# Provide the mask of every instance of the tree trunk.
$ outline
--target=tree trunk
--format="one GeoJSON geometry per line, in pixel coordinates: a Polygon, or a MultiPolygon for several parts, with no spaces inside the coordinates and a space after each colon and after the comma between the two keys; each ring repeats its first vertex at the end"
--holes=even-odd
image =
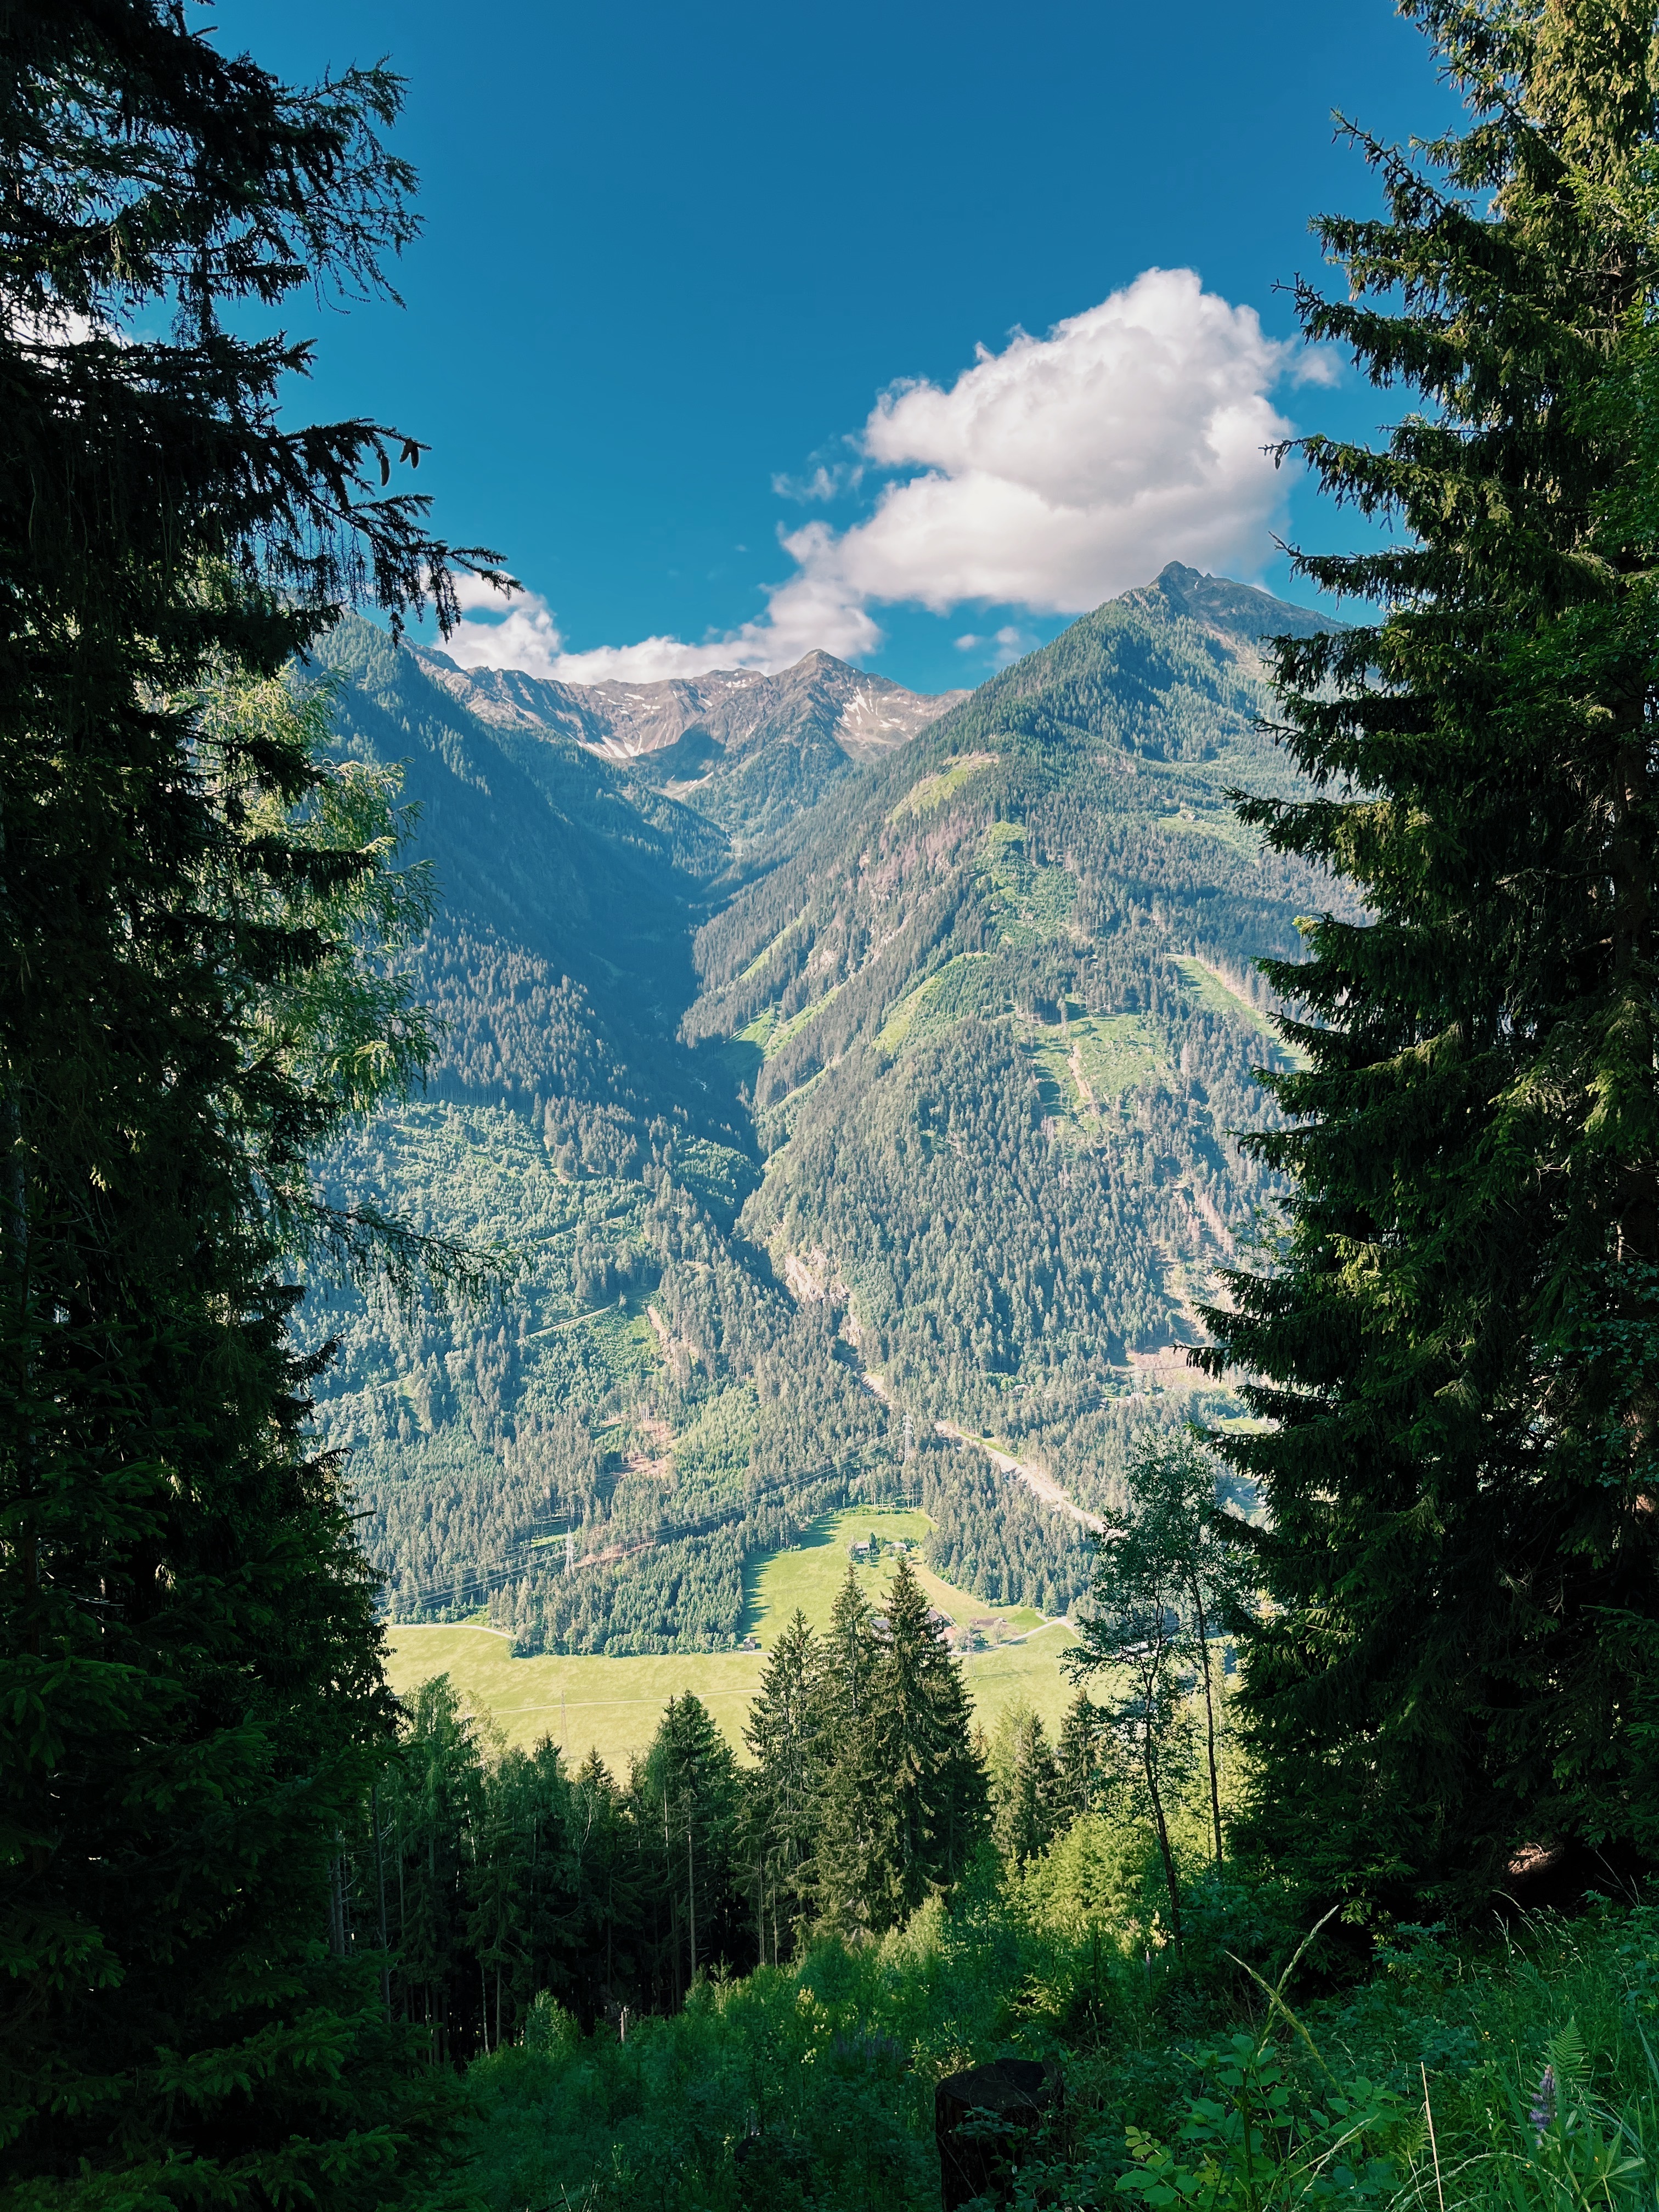
{"type": "MultiPolygon", "coordinates": [[[[21,1112],[15,1077],[9,1068],[0,1099],[0,1152],[3,1152],[3,1167],[0,1169],[0,1248],[15,1295],[19,1360],[17,1377],[20,1410],[32,1399],[33,1379],[30,1327],[31,1318],[29,1231],[21,1112]]],[[[25,1425],[19,1433],[19,1501],[22,1508],[19,1540],[29,1647],[38,1659],[44,1651],[39,1607],[39,1539],[33,1508],[35,1439],[32,1428],[25,1425]]],[[[0,904],[5,900],[3,820],[0,818],[0,904]]]]}
{"type": "Polygon", "coordinates": [[[688,1993],[696,1976],[697,1958],[692,1827],[690,1814],[688,1809],[686,1839],[687,1844],[690,1971],[688,1979],[688,1993]]]}
{"type": "Polygon", "coordinates": [[[383,1851],[383,1834],[378,1810],[378,1781],[371,1785],[371,1818],[374,1832],[377,1883],[380,1942],[381,1953],[380,1973],[384,2010],[389,2025],[392,2017],[390,1983],[389,1942],[383,1851]]]}
{"type": "Polygon", "coordinates": [[[1216,1744],[1216,1727],[1206,1620],[1199,1579],[1194,1576],[1191,1587],[1200,1644],[1200,1664],[1206,1723],[1206,1754],[1212,1823],[1214,1854],[1218,1876],[1222,1874],[1224,1851],[1216,1744]]]}
{"type": "Polygon", "coordinates": [[[1171,1909],[1172,1937],[1178,1958],[1183,1952],[1177,1877],[1172,1854],[1151,1741],[1150,1718],[1143,1730],[1143,1769],[1152,1810],[1154,1826],[1165,1874],[1171,1909]]]}

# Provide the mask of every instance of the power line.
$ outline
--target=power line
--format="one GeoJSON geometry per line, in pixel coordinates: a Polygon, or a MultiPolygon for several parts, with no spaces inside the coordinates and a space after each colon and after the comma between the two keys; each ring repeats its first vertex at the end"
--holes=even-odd
{"type": "MultiPolygon", "coordinates": [[[[479,1559],[458,1565],[449,1574],[396,1591],[398,1602],[421,1604],[430,1599],[446,1599],[453,1604],[490,1594],[522,1572],[529,1553],[546,1548],[544,1541],[530,1534],[517,1539],[507,1557],[490,1565],[479,1559]]],[[[776,1476],[749,1493],[741,1505],[678,1522],[658,1522],[647,1534],[653,1543],[708,1533],[746,1518],[755,1504],[773,1493],[806,1483],[825,1474],[873,1472],[869,1462],[842,1459],[776,1476]]],[[[574,1510],[538,1516],[523,1525],[534,1531],[562,1523],[568,1539],[574,1519],[574,1510]]]]}

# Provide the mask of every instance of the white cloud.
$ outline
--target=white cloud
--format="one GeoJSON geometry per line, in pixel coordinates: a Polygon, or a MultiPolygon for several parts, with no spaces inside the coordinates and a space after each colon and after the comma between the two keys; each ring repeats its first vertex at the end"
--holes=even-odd
{"type": "Polygon", "coordinates": [[[839,463],[833,468],[820,461],[809,476],[797,478],[784,472],[775,473],[770,482],[775,495],[799,503],[834,501],[859,488],[866,471],[862,462],[839,463]]]}
{"type": "Polygon", "coordinates": [[[563,681],[591,684],[606,681],[647,682],[696,676],[716,669],[754,669],[772,673],[793,665],[815,648],[849,659],[873,653],[883,641],[883,632],[864,606],[848,596],[838,578],[815,559],[817,541],[833,539],[826,524],[814,523],[781,542],[798,563],[798,573],[770,592],[766,615],[721,636],[696,644],[659,635],[629,646],[562,654],[551,672],[563,681]]]}
{"type": "MultiPolygon", "coordinates": [[[[466,622],[447,649],[465,665],[512,665],[579,683],[691,676],[718,668],[783,669],[816,647],[848,659],[872,653],[883,640],[871,608],[909,602],[940,613],[974,605],[1073,615],[1155,575],[1170,560],[1253,576],[1262,568],[1287,490],[1265,450],[1292,432],[1269,395],[1285,380],[1329,383],[1337,373],[1328,358],[1266,337],[1255,311],[1205,292],[1195,271],[1154,270],[1039,338],[1018,331],[1000,354],[984,348],[948,388],[923,380],[897,384],[881,398],[855,441],[862,469],[818,469],[805,481],[774,480],[780,495],[827,500],[873,470],[890,475],[868,517],[839,532],[820,519],[779,537],[794,572],[769,591],[764,616],[696,644],[658,635],[633,645],[568,653],[546,603],[526,592],[498,624],[466,622]]],[[[1035,641],[1008,624],[981,644],[1012,659],[1035,641]]]]}
{"type": "Polygon", "coordinates": [[[1007,666],[1036,648],[1042,641],[1036,634],[1009,623],[988,636],[969,633],[953,641],[956,649],[965,653],[976,653],[994,670],[1007,666]]]}
{"type": "Polygon", "coordinates": [[[829,557],[849,592],[870,601],[916,600],[939,612],[965,603],[1005,604],[1049,613],[1081,613],[1177,559],[1199,567],[1260,568],[1285,489],[1262,449],[1291,432],[1267,395],[1290,368],[1291,349],[1265,337],[1255,312],[1204,293],[1194,271],[1154,270],[1041,339],[1018,332],[1000,356],[984,350],[949,390],[923,381],[898,386],[884,396],[865,425],[864,450],[878,465],[921,470],[887,486],[871,519],[845,532],[829,557]]]}
{"type": "Polygon", "coordinates": [[[544,598],[527,590],[504,596],[476,576],[458,575],[455,592],[465,617],[447,640],[441,640],[441,649],[462,667],[514,668],[540,678],[556,677],[564,641],[544,598]],[[467,620],[465,616],[485,611],[495,618],[489,621],[467,620]]]}
{"type": "MultiPolygon", "coordinates": [[[[815,647],[849,659],[875,651],[883,635],[867,611],[847,600],[833,580],[826,586],[810,561],[811,548],[786,538],[783,543],[800,563],[798,574],[771,592],[766,616],[700,645],[659,635],[628,646],[567,653],[555,617],[543,596],[526,591],[504,596],[475,578],[457,578],[457,596],[465,617],[440,647],[462,667],[515,668],[536,677],[586,684],[612,681],[643,683],[699,675],[714,669],[750,668],[770,672],[792,665],[815,647]]],[[[826,531],[817,523],[797,535],[802,542],[826,531]]]]}

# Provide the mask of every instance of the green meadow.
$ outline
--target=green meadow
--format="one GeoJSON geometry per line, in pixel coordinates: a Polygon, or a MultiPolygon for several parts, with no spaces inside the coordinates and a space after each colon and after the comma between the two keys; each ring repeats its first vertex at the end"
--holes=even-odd
{"type": "MultiPolygon", "coordinates": [[[[625,1776],[630,1757],[647,1747],[669,1698],[694,1692],[742,1757],[742,1730],[772,1642],[797,1607],[819,1630],[827,1626],[835,1595],[849,1566],[848,1545],[876,1534],[884,1547],[902,1537],[920,1544],[932,1524],[921,1512],[863,1507],[825,1516],[811,1526],[797,1547],[756,1559],[745,1577],[744,1631],[759,1638],[761,1650],[624,1657],[542,1656],[515,1658],[504,1635],[472,1625],[394,1624],[388,1629],[391,1680],[405,1698],[426,1680],[445,1673],[507,1744],[527,1746],[546,1735],[560,1744],[573,1765],[595,1747],[612,1773],[625,1776]]],[[[941,1580],[913,1556],[912,1561],[933,1605],[957,1626],[990,1622],[981,1647],[962,1662],[978,1718],[988,1733],[1008,1705],[1023,1701],[1041,1714],[1053,1736],[1073,1692],[1058,1661],[1074,1638],[1064,1622],[1042,1623],[1030,1609],[994,1606],[941,1580]]],[[[895,1563],[891,1553],[854,1569],[873,1605],[884,1595],[895,1563]]]]}

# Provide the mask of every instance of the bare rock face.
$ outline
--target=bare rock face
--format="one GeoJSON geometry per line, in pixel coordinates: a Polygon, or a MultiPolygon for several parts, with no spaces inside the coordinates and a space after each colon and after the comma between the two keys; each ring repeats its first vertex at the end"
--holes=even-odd
{"type": "Polygon", "coordinates": [[[1152,583],[1124,592],[1118,604],[1164,621],[1176,617],[1191,623],[1226,650],[1237,662],[1254,675],[1266,671],[1262,640],[1279,635],[1307,636],[1340,629],[1342,623],[1318,611],[1290,605],[1258,587],[1170,562],[1152,583]]]}
{"type": "Polygon", "coordinates": [[[797,805],[812,803],[848,761],[867,763],[906,744],[968,693],[923,696],[817,650],[777,676],[743,669],[648,684],[571,684],[507,670],[461,669],[440,651],[410,647],[426,673],[478,719],[501,727],[564,737],[618,764],[635,765],[659,787],[752,830],[787,793],[797,805]]]}

